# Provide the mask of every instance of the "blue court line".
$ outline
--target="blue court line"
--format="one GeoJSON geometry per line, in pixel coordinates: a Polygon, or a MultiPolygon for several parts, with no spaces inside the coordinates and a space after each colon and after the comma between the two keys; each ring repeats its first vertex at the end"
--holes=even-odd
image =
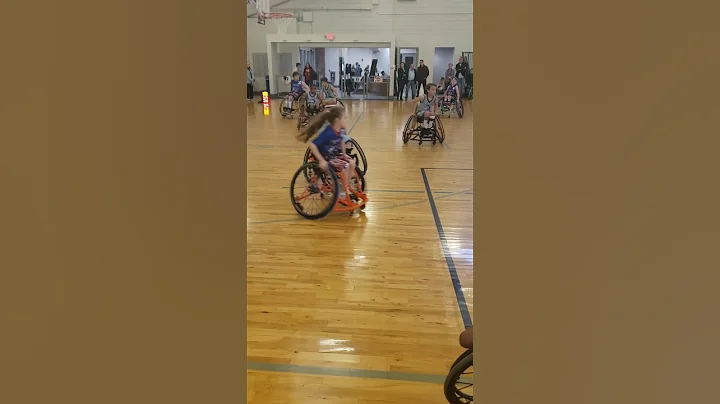
{"type": "Polygon", "coordinates": [[[443,228],[427,176],[425,168],[421,168],[421,172],[425,186],[428,199],[434,219],[442,247],[446,260],[451,279],[454,289],[458,305],[465,328],[472,327],[472,320],[467,305],[460,281],[458,277],[457,272],[443,228]]]}
{"type": "Polygon", "coordinates": [[[444,383],[446,376],[416,373],[385,371],[358,369],[337,368],[284,364],[257,362],[247,362],[247,369],[250,370],[276,372],[295,373],[313,375],[320,375],[387,380],[440,384],[444,383]]]}
{"type": "Polygon", "coordinates": [[[363,110],[358,118],[353,124],[350,128],[346,133],[349,136],[356,125],[359,121],[364,115],[365,112],[364,109],[363,110]]]}

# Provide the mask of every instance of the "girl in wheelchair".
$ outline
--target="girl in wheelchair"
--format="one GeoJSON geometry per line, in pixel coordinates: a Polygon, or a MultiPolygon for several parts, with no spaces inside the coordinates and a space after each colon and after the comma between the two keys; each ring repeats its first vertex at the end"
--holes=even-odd
{"type": "Polygon", "coordinates": [[[344,135],[345,129],[347,125],[347,115],[345,109],[339,106],[330,109],[326,112],[317,116],[298,136],[298,139],[306,143],[318,132],[318,136],[309,144],[309,149],[319,164],[320,168],[326,172],[331,166],[335,171],[343,173],[346,180],[344,181],[344,190],[340,190],[340,200],[343,200],[350,193],[348,184],[355,172],[355,161],[347,155],[345,145],[348,138],[344,135]]]}
{"type": "Polygon", "coordinates": [[[457,105],[459,98],[459,91],[457,79],[453,76],[450,83],[445,92],[443,100],[443,107],[448,108],[454,101],[457,105]]]}
{"type": "Polygon", "coordinates": [[[300,98],[304,91],[302,84],[304,84],[299,79],[299,73],[295,71],[292,75],[292,79],[290,82],[290,93],[286,97],[284,101],[283,115],[291,114],[294,110],[293,103],[300,98]]]}
{"type": "Polygon", "coordinates": [[[427,86],[427,94],[418,97],[413,100],[416,105],[416,116],[417,122],[421,124],[423,128],[428,129],[433,128],[435,116],[437,113],[437,104],[436,95],[437,87],[435,84],[429,83],[427,86]]]}

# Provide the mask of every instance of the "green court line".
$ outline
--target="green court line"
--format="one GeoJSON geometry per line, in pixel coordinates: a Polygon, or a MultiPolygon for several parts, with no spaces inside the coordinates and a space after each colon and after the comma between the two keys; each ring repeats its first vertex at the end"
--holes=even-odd
{"type": "Polygon", "coordinates": [[[277,364],[253,362],[248,362],[247,369],[250,370],[304,374],[347,377],[388,380],[415,382],[438,384],[443,384],[447,376],[415,373],[354,369],[331,368],[285,364],[277,364]]]}

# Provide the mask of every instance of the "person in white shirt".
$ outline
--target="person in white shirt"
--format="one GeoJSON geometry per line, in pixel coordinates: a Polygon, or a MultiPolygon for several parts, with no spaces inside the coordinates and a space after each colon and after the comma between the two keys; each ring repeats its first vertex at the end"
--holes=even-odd
{"type": "Polygon", "coordinates": [[[416,97],[416,82],[415,84],[416,72],[414,66],[414,64],[410,64],[408,71],[406,94],[404,96],[405,99],[408,100],[408,98],[413,99],[416,97]],[[410,95],[410,97],[407,96],[410,95]]]}

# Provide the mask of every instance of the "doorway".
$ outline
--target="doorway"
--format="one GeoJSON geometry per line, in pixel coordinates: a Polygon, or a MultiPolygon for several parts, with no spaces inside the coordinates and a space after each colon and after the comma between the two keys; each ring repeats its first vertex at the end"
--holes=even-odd
{"type": "Polygon", "coordinates": [[[440,79],[444,77],[445,72],[449,63],[453,63],[455,48],[453,47],[436,47],[434,51],[433,76],[433,83],[439,83],[440,79]]]}
{"type": "Polygon", "coordinates": [[[419,54],[419,48],[398,48],[396,56],[396,66],[399,67],[400,63],[404,63],[407,70],[410,64],[417,65],[419,54]]]}
{"type": "Polygon", "coordinates": [[[268,73],[268,53],[252,53],[253,71],[255,78],[254,87],[257,91],[261,91],[265,90],[270,91],[266,87],[266,82],[265,78],[268,73]]]}

